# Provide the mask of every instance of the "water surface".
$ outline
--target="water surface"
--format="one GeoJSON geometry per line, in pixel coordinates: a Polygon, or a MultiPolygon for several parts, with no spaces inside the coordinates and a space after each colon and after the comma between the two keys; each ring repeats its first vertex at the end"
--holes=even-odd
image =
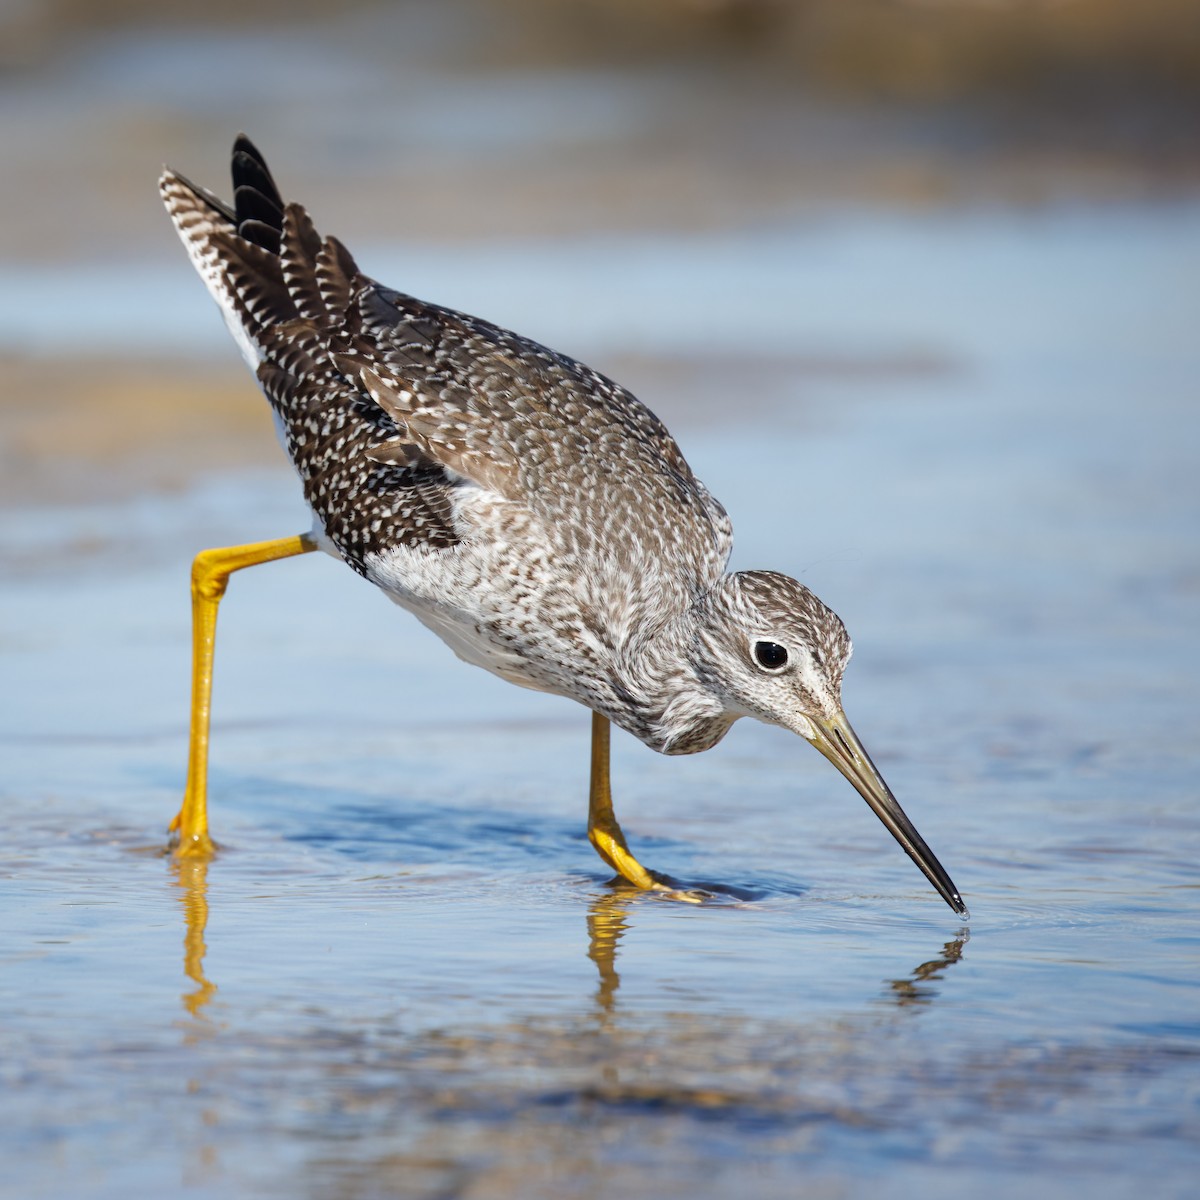
{"type": "MultiPolygon", "coordinates": [[[[1200,1167],[1200,835],[1196,775],[1200,497],[1195,480],[1199,209],[1179,205],[1028,213],[977,211],[936,219],[863,212],[697,237],[558,238],[420,256],[407,242],[359,253],[384,279],[513,323],[628,377],[674,426],[693,465],[735,517],[738,564],[793,572],[841,612],[858,646],[845,686],[846,709],[898,796],[967,897],[969,925],[948,911],[845,782],[797,738],[743,721],[711,754],[671,761],[615,738],[616,809],[644,860],[688,882],[719,882],[744,895],[697,907],[613,890],[584,837],[588,717],[569,703],[515,689],[469,668],[340,565],[313,555],[236,577],[221,615],[212,768],[215,862],[177,865],[161,853],[185,767],[188,560],[197,547],[294,533],[306,524],[295,483],[276,462],[91,505],[12,506],[0,514],[5,842],[0,850],[0,1193],[15,1196],[260,1195],[369,1197],[812,1196],[1190,1196],[1200,1167]]],[[[182,357],[223,345],[219,322],[183,265],[143,268],[154,288],[116,288],[99,339],[140,327],[182,357]]],[[[0,278],[5,327],[34,345],[53,328],[26,288],[62,289],[65,276],[8,269],[0,278]]]]}

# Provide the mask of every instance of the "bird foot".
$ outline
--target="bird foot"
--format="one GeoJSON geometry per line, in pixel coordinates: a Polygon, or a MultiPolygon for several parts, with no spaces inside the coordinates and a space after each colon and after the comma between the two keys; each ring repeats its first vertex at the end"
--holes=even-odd
{"type": "Polygon", "coordinates": [[[168,828],[168,851],[175,859],[211,859],[215,854],[217,848],[205,828],[198,829],[186,834],[183,832],[184,822],[184,814],[182,810],[172,821],[168,828]]]}
{"type": "Polygon", "coordinates": [[[700,888],[690,888],[669,877],[653,871],[646,871],[651,881],[649,885],[644,887],[634,883],[619,874],[609,881],[609,886],[630,890],[651,892],[663,898],[685,903],[700,904],[717,898],[714,893],[700,888]]]}

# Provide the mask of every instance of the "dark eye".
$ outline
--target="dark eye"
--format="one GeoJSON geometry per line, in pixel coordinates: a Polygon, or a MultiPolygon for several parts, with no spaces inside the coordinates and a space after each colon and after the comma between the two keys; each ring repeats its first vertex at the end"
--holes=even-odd
{"type": "Polygon", "coordinates": [[[788,652],[784,647],[778,644],[766,641],[759,641],[754,644],[754,656],[758,664],[766,670],[779,670],[787,664],[788,658],[788,652]]]}

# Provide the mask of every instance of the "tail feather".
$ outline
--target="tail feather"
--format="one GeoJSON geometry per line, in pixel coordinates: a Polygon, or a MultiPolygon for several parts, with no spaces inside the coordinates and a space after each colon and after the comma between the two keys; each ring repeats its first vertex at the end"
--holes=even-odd
{"type": "Polygon", "coordinates": [[[358,271],[353,259],[336,239],[321,240],[304,210],[298,205],[285,206],[262,155],[243,133],[234,142],[232,161],[234,203],[232,207],[178,173],[167,169],[160,180],[160,190],[168,211],[196,269],[220,307],[225,321],[252,370],[259,367],[268,328],[300,318],[324,324],[343,317],[350,303],[358,271]]]}

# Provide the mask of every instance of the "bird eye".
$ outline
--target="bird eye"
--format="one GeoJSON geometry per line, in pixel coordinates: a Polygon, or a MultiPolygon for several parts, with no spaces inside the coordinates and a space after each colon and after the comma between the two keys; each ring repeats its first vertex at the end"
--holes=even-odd
{"type": "Polygon", "coordinates": [[[756,661],[764,669],[776,671],[784,667],[788,661],[788,653],[785,647],[778,644],[766,641],[755,642],[753,653],[756,661]]]}

